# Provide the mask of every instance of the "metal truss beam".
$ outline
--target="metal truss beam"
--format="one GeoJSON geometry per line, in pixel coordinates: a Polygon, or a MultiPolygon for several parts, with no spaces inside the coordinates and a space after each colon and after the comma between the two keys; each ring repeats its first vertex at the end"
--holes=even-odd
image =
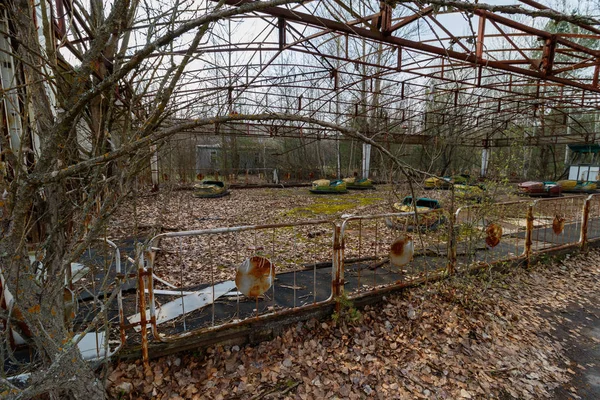
{"type": "MultiPolygon", "coordinates": [[[[403,38],[395,36],[387,35],[379,31],[355,26],[350,26],[342,22],[280,7],[270,7],[261,10],[260,12],[279,18],[284,18],[289,21],[306,24],[316,27],[333,30],[337,32],[369,39],[384,43],[437,55],[476,66],[484,66],[507,72],[545,80],[593,92],[600,93],[600,87],[574,80],[548,74],[548,71],[527,69],[490,59],[478,58],[476,52],[461,52],[403,38]]],[[[526,33],[545,39],[555,40],[562,45],[597,57],[600,53],[563,38],[553,38],[552,34],[533,28],[487,11],[477,10],[476,14],[501,23],[512,28],[521,30],[526,33]]],[[[226,5],[237,6],[254,2],[251,0],[225,0],[226,5]]]]}

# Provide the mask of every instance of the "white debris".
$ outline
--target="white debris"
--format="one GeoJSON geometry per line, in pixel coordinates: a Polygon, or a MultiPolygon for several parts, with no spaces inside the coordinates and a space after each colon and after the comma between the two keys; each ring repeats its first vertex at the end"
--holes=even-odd
{"type": "MultiPolygon", "coordinates": [[[[179,298],[163,305],[156,309],[156,324],[158,325],[176,318],[187,313],[191,312],[213,303],[213,301],[234,289],[236,286],[234,281],[226,281],[193,293],[179,298]],[[214,289],[214,297],[213,294],[213,287],[214,289]]],[[[127,318],[131,324],[140,322],[141,318],[141,314],[139,313],[127,318]]],[[[150,320],[150,313],[147,309],[146,314],[147,320],[150,320]]],[[[141,329],[140,325],[133,328],[139,332],[141,329]]]]}

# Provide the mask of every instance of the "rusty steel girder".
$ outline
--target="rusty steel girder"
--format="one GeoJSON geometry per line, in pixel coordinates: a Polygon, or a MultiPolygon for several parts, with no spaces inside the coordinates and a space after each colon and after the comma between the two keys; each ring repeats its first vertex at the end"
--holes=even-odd
{"type": "MultiPolygon", "coordinates": [[[[600,40],[600,29],[586,23],[590,18],[573,19],[568,16],[561,21],[574,29],[552,29],[550,15],[561,14],[533,0],[521,0],[519,12],[546,15],[541,23],[519,22],[502,8],[457,0],[443,3],[402,0],[393,2],[325,0],[262,8],[258,11],[230,17],[232,22],[250,24],[248,32],[239,38],[220,31],[217,39],[200,45],[194,54],[203,66],[185,73],[188,84],[179,88],[175,108],[219,97],[227,109],[245,108],[247,114],[263,112],[306,113],[344,125],[361,118],[372,121],[376,129],[362,133],[390,143],[427,144],[442,135],[450,125],[461,125],[460,135],[452,138],[453,144],[478,147],[499,147],[511,145],[510,128],[520,123],[526,125],[551,113],[565,117],[541,122],[542,132],[529,132],[523,139],[523,145],[530,146],[593,142],[596,138],[596,126],[570,122],[572,113],[591,120],[600,107],[600,52],[593,43],[600,40]],[[219,54],[230,55],[217,60],[219,54]]],[[[81,60],[80,45],[94,40],[93,31],[77,9],[63,0],[51,0],[57,11],[54,22],[57,43],[81,60]]],[[[316,140],[331,138],[337,133],[305,124],[294,130],[284,123],[268,125],[268,129],[241,123],[224,130],[215,125],[213,133],[239,136],[312,138],[316,140]]],[[[189,50],[181,46],[172,49],[158,48],[147,57],[184,56],[189,50]]],[[[256,1],[252,0],[224,0],[228,7],[239,7],[256,1]]],[[[147,29],[147,22],[132,24],[131,32],[147,29]]],[[[131,95],[119,89],[117,95],[124,104],[131,95]]],[[[210,135],[210,129],[197,129],[193,134],[210,135]]],[[[158,95],[150,90],[145,97],[158,95]]]]}
{"type": "MultiPolygon", "coordinates": [[[[342,34],[355,36],[393,45],[403,48],[416,50],[473,65],[481,65],[510,73],[548,80],[556,83],[594,92],[600,93],[600,87],[588,84],[572,79],[568,79],[551,74],[554,52],[553,48],[558,42],[567,48],[585,53],[597,58],[600,54],[597,50],[591,49],[564,38],[560,38],[550,33],[524,25],[508,18],[483,10],[478,10],[474,13],[482,18],[489,19],[513,29],[548,40],[545,46],[544,53],[545,60],[540,70],[535,70],[519,67],[511,63],[485,58],[475,52],[461,52],[432,45],[422,42],[410,40],[405,38],[391,35],[387,32],[358,26],[352,26],[342,22],[281,7],[268,7],[261,10],[261,12],[278,18],[325,29],[342,34]]],[[[226,5],[237,6],[253,2],[252,0],[225,0],[226,5]]],[[[482,30],[478,40],[482,47],[485,36],[482,30]]]]}

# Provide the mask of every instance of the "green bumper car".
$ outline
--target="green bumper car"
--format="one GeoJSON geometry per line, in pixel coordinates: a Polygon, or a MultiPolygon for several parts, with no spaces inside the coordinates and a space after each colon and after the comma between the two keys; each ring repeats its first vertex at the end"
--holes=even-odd
{"type": "Polygon", "coordinates": [[[396,203],[392,206],[395,212],[407,213],[411,213],[415,211],[415,205],[418,216],[418,225],[415,225],[415,220],[414,215],[409,215],[394,217],[387,217],[384,221],[389,228],[400,230],[415,231],[420,231],[435,230],[442,224],[446,222],[443,210],[438,200],[427,198],[418,198],[414,206],[412,196],[406,196],[401,203],[396,203]]]}
{"type": "Polygon", "coordinates": [[[316,194],[342,194],[348,192],[347,187],[345,182],[341,180],[333,180],[333,181],[322,179],[313,182],[311,187],[310,192],[316,194]]]}
{"type": "Polygon", "coordinates": [[[352,190],[371,190],[375,189],[375,187],[372,180],[367,178],[359,179],[353,178],[355,177],[351,177],[349,178],[345,178],[343,181],[346,183],[347,189],[352,190]]]}
{"type": "Polygon", "coordinates": [[[461,199],[471,201],[481,202],[485,196],[485,187],[478,185],[459,184],[454,186],[456,196],[461,199]]]}

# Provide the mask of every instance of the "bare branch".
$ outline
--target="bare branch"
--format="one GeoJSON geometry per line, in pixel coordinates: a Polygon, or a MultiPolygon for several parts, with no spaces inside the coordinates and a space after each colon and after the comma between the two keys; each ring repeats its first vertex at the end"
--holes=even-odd
{"type": "Polygon", "coordinates": [[[405,169],[429,176],[436,176],[414,168],[400,161],[387,149],[372,139],[367,137],[356,130],[310,117],[289,114],[271,113],[252,115],[237,115],[221,116],[210,118],[196,119],[157,131],[150,135],[101,156],[92,158],[60,170],[47,173],[32,174],[29,179],[30,183],[38,185],[52,182],[56,182],[79,173],[95,166],[100,165],[119,158],[127,156],[141,148],[152,144],[181,132],[203,126],[215,124],[220,124],[235,121],[265,121],[274,120],[303,122],[333,129],[348,137],[353,138],[372,145],[377,148],[393,160],[399,168],[405,169]]]}
{"type": "Polygon", "coordinates": [[[445,7],[452,8],[463,11],[468,11],[473,12],[477,10],[487,10],[485,11],[517,15],[524,15],[532,17],[541,17],[548,18],[557,22],[568,22],[579,25],[600,25],[600,21],[591,17],[576,15],[569,15],[550,9],[543,9],[535,10],[524,8],[519,5],[493,5],[482,3],[470,3],[465,1],[455,0],[429,0],[425,1],[403,0],[391,0],[387,2],[394,5],[402,3],[411,4],[418,3],[421,7],[429,4],[439,7],[445,7]]]}
{"type": "Polygon", "coordinates": [[[88,90],[80,96],[78,101],[68,110],[62,115],[56,125],[61,130],[69,129],[79,113],[88,105],[89,101],[101,93],[114,85],[121,79],[138,66],[142,61],[159,48],[170,43],[187,32],[208,23],[214,22],[229,17],[254,11],[259,11],[265,8],[288,4],[298,3],[300,0],[272,0],[263,2],[259,1],[228,9],[216,11],[183,24],[177,28],[151,43],[147,45],[141,50],[135,53],[128,62],[123,64],[119,70],[105,79],[97,85],[88,90]]]}

